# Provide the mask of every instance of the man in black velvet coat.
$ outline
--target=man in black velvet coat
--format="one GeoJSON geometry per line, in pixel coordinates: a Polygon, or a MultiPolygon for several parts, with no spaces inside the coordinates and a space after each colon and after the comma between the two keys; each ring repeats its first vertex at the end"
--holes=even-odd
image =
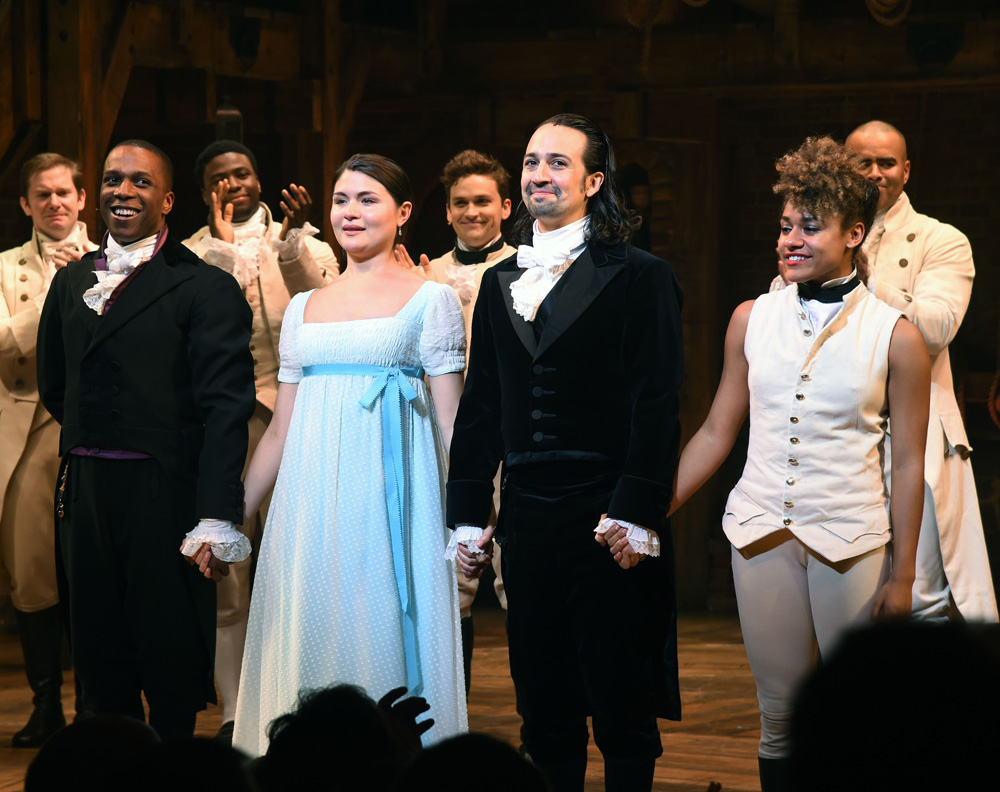
{"type": "Polygon", "coordinates": [[[588,737],[586,715],[593,715],[594,737],[604,756],[607,789],[650,790],[655,760],[662,752],[656,717],[679,719],[672,545],[666,518],[679,449],[678,392],[682,372],[681,289],[666,262],[627,245],[635,226],[615,183],[614,157],[607,136],[590,120],[566,113],[543,122],[531,137],[523,163],[521,207],[514,238],[533,245],[485,273],[473,319],[470,366],[455,426],[447,495],[449,525],[457,528],[459,564],[472,575],[487,563],[493,533],[488,525],[494,472],[502,461],[504,470],[497,538],[503,548],[503,574],[507,589],[510,663],[524,725],[524,746],[557,792],[583,789],[588,737]],[[603,530],[628,529],[630,545],[618,561],[594,532],[600,522],[603,530]]]}
{"type": "MultiPolygon", "coordinates": [[[[253,364],[249,348],[251,313],[236,281],[227,273],[207,265],[169,235],[164,221],[173,204],[171,164],[161,150],[143,141],[129,141],[112,149],[105,162],[100,199],[101,214],[109,230],[99,250],[57,272],[41,314],[38,343],[38,380],[42,402],[61,425],[60,452],[63,458],[56,498],[60,559],[68,593],[70,634],[75,667],[82,680],[88,705],[95,711],[144,718],[141,693],[145,694],[152,726],[166,739],[193,736],[196,712],[215,699],[212,669],[215,627],[215,586],[178,552],[185,534],[203,519],[242,522],[243,489],[240,478],[247,447],[247,425],[255,403],[253,364]]],[[[213,560],[219,574],[226,566],[213,560]]]]}

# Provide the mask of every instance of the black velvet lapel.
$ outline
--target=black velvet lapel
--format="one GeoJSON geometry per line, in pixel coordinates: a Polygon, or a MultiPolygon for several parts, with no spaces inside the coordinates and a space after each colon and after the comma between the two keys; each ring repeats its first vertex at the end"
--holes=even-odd
{"type": "Polygon", "coordinates": [[[569,279],[558,298],[548,319],[534,354],[535,359],[539,358],[583,313],[594,301],[607,284],[622,271],[622,266],[625,260],[625,249],[624,244],[611,249],[588,245],[584,252],[571,265],[563,277],[569,279]]]}
{"type": "Polygon", "coordinates": [[[515,269],[509,270],[497,271],[497,281],[513,328],[528,352],[534,356],[537,344],[531,324],[521,317],[514,308],[510,287],[525,271],[515,265],[515,269]]]}
{"type": "Polygon", "coordinates": [[[88,353],[163,295],[194,276],[193,271],[168,265],[162,249],[141,270],[133,275],[134,281],[127,285],[106,315],[99,317],[99,324],[88,349],[88,353]]]}

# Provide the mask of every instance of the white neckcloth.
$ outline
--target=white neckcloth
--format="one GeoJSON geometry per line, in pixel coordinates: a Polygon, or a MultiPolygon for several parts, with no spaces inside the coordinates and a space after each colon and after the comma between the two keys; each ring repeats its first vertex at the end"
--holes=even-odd
{"type": "Polygon", "coordinates": [[[114,289],[130,275],[139,264],[151,258],[156,245],[157,234],[127,245],[122,246],[109,235],[105,252],[107,265],[107,270],[96,270],[97,284],[84,292],[83,299],[86,305],[102,316],[107,301],[114,289]]]}
{"type": "MultiPolygon", "coordinates": [[[[815,335],[821,333],[840,311],[844,304],[843,299],[832,303],[824,303],[817,300],[804,300],[799,296],[799,301],[809,315],[815,335]]],[[[850,275],[830,280],[822,284],[822,288],[837,286],[846,283],[858,274],[856,268],[850,275]]]]}
{"type": "Polygon", "coordinates": [[[571,224],[549,232],[540,232],[537,219],[533,225],[533,245],[519,245],[517,257],[518,266],[527,271],[511,284],[510,288],[515,311],[527,321],[533,321],[540,305],[570,265],[586,248],[589,225],[589,215],[571,224]]]}

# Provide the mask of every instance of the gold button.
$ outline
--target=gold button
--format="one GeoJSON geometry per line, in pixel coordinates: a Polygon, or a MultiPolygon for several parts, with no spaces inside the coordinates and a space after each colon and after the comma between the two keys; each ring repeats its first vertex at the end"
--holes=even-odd
{"type": "Polygon", "coordinates": [[[810,336],[812,335],[812,331],[809,329],[805,329],[802,333],[806,336],[810,336]]]}
{"type": "Polygon", "coordinates": [[[27,294],[23,293],[20,296],[20,300],[23,302],[28,300],[29,299],[27,294]]]}
{"type": "Polygon", "coordinates": [[[800,401],[804,400],[804,394],[800,393],[796,393],[798,394],[795,394],[795,398],[800,401]]]}
{"type": "Polygon", "coordinates": [[[789,458],[788,463],[792,466],[798,466],[799,462],[796,458],[789,458]]]}
{"type": "Polygon", "coordinates": [[[799,418],[794,416],[793,416],[789,418],[791,423],[796,424],[799,422],[799,418]]]}
{"type": "Polygon", "coordinates": [[[787,526],[791,524],[792,524],[792,519],[787,517],[783,519],[783,524],[787,526]]]}
{"type": "Polygon", "coordinates": [[[899,265],[902,269],[903,268],[907,267],[909,262],[906,258],[901,258],[899,261],[899,265]]]}
{"type": "Polygon", "coordinates": [[[794,477],[788,477],[786,480],[786,484],[790,486],[794,485],[795,481],[794,477]]]}
{"type": "Polygon", "coordinates": [[[26,259],[22,259],[24,258],[20,259],[18,263],[22,266],[26,264],[26,259]]]}
{"type": "Polygon", "coordinates": [[[25,382],[21,379],[17,379],[14,384],[15,389],[20,389],[24,388],[25,384],[25,382]]]}
{"type": "Polygon", "coordinates": [[[793,502],[789,501],[785,500],[787,501],[784,501],[784,507],[789,509],[794,507],[793,506],[793,502]]]}
{"type": "Polygon", "coordinates": [[[907,235],[906,239],[910,242],[914,241],[916,237],[915,233],[912,233],[912,232],[907,235]]]}
{"type": "Polygon", "coordinates": [[[807,382],[811,381],[810,375],[803,373],[804,374],[800,375],[800,379],[805,382],[807,382]]]}
{"type": "Polygon", "coordinates": [[[798,437],[791,437],[789,441],[793,444],[797,444],[800,442],[798,437]]]}
{"type": "Polygon", "coordinates": [[[907,302],[912,302],[912,297],[909,295],[904,295],[904,300],[907,302]]]}
{"type": "Polygon", "coordinates": [[[798,316],[799,316],[800,319],[804,319],[806,318],[806,314],[800,312],[798,316]]]}
{"type": "Polygon", "coordinates": [[[22,273],[19,278],[20,281],[23,282],[27,281],[28,277],[26,273],[22,273]]]}

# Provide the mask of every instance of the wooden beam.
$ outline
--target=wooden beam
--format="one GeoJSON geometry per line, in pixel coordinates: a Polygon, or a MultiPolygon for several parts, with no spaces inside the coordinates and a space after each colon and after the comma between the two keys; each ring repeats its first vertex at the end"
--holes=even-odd
{"type": "Polygon", "coordinates": [[[135,60],[133,43],[136,18],[135,2],[129,2],[120,24],[114,34],[111,46],[111,57],[101,83],[101,100],[98,145],[98,155],[103,157],[110,143],[110,138],[118,116],[135,60]]]}

